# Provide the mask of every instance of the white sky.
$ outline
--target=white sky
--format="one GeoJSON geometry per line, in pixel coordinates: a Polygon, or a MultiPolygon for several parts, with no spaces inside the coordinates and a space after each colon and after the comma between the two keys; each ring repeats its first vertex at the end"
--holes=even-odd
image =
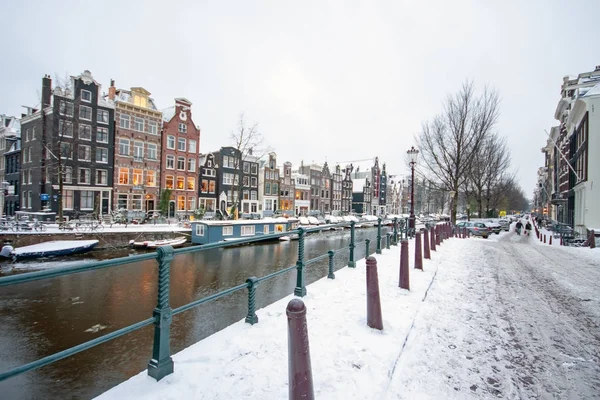
{"type": "Polygon", "coordinates": [[[544,131],[556,123],[553,118],[563,76],[593,70],[599,62],[595,40],[600,34],[597,16],[600,12],[600,2],[592,0],[563,2],[542,0],[489,2],[467,1],[399,1],[209,2],[105,1],[98,3],[4,0],[0,36],[5,39],[0,70],[0,113],[19,115],[22,105],[37,105],[43,74],[76,75],[88,68],[106,91],[111,77],[121,89],[141,85],[151,92],[159,108],[171,107],[174,97],[185,97],[193,102],[194,122],[202,128],[200,151],[208,152],[230,144],[229,135],[242,111],[250,122],[257,121],[267,143],[278,153],[278,161],[323,163],[379,157],[390,173],[405,174],[404,153],[413,143],[413,135],[420,131],[421,123],[439,113],[444,96],[457,90],[465,79],[473,79],[480,87],[487,83],[501,91],[502,113],[498,131],[507,137],[521,185],[531,197],[546,138],[544,131]]]}
{"type": "MultiPolygon", "coordinates": [[[[366,284],[364,259],[358,260],[356,269],[344,268],[335,272],[335,280],[324,278],[308,286],[304,301],[307,308],[307,324],[315,399],[450,399],[539,398],[592,398],[596,393],[593,379],[599,366],[593,350],[580,344],[592,340],[594,332],[576,323],[562,311],[570,301],[580,302],[586,320],[591,321],[599,315],[596,303],[600,298],[597,290],[599,251],[586,248],[561,247],[556,239],[552,245],[540,243],[534,236],[517,236],[512,229],[489,238],[453,239],[444,241],[423,265],[424,271],[414,270],[414,239],[409,242],[410,292],[398,288],[400,251],[396,246],[375,256],[377,260],[383,331],[367,328],[366,323],[366,284]],[[578,267],[580,274],[565,266],[570,262],[578,267]],[[557,307],[554,296],[564,303],[557,307]]],[[[291,295],[257,311],[258,324],[250,325],[240,321],[174,355],[174,373],[157,382],[144,371],[99,396],[96,400],[129,399],[285,399],[288,391],[288,347],[286,305],[295,296],[291,295]]]]}

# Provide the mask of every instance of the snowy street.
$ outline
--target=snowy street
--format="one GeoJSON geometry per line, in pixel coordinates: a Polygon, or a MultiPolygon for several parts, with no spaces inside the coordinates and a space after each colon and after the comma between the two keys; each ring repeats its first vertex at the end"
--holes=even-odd
{"type": "MultiPolygon", "coordinates": [[[[399,247],[393,247],[377,256],[384,331],[369,329],[365,324],[365,265],[362,259],[355,269],[345,268],[336,272],[336,280],[322,279],[307,287],[308,295],[302,299],[306,304],[315,399],[438,399],[442,398],[575,399],[600,398],[600,251],[587,248],[569,248],[539,243],[534,237],[518,236],[512,231],[486,238],[447,239],[424,265],[424,271],[413,270],[414,242],[410,241],[410,292],[398,288],[399,247]]],[[[156,383],[145,371],[98,397],[102,399],[138,398],[149,399],[197,398],[202,399],[282,399],[288,396],[286,306],[292,295],[258,311],[259,323],[252,326],[241,321],[174,355],[175,373],[156,383]]]]}
{"type": "Polygon", "coordinates": [[[475,398],[498,396],[505,398],[600,398],[600,288],[600,266],[597,258],[581,257],[595,250],[541,245],[534,237],[518,236],[512,232],[500,237],[498,241],[472,240],[472,251],[465,252],[461,271],[440,268],[434,285],[415,322],[416,334],[410,336],[406,350],[407,362],[400,362],[397,368],[411,370],[410,374],[395,374],[388,398],[412,398],[406,390],[415,387],[420,396],[451,396],[447,389],[454,389],[456,399],[471,394],[475,398]],[[422,392],[427,385],[430,391],[422,392]]]}

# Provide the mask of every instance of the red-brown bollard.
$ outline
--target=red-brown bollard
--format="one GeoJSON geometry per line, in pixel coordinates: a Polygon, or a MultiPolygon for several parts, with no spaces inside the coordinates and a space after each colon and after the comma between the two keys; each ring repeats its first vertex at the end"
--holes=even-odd
{"type": "Polygon", "coordinates": [[[596,247],[595,238],[595,231],[593,230],[591,230],[590,233],[589,243],[590,249],[594,249],[596,247]]]}
{"type": "Polygon", "coordinates": [[[436,232],[436,246],[442,245],[441,244],[441,232],[436,232]]]}
{"type": "Polygon", "coordinates": [[[428,230],[426,229],[424,229],[424,235],[423,239],[424,245],[424,258],[427,259],[431,259],[429,240],[428,230]]]}
{"type": "Polygon", "coordinates": [[[421,243],[421,236],[420,232],[416,232],[415,237],[415,255],[414,268],[417,269],[423,270],[422,250],[421,243]]]}
{"type": "Polygon", "coordinates": [[[383,329],[381,310],[380,298],[378,282],[377,261],[374,256],[369,256],[366,261],[366,272],[367,294],[367,325],[371,328],[381,330],[383,329]]]}
{"type": "Polygon", "coordinates": [[[401,243],[400,268],[399,286],[400,288],[410,290],[409,279],[409,254],[408,241],[404,239],[401,243]]]}
{"type": "Polygon", "coordinates": [[[289,399],[305,399],[314,400],[314,394],[307,327],[306,316],[306,306],[302,300],[296,298],[289,301],[286,311],[288,322],[288,361],[289,399]]]}
{"type": "Polygon", "coordinates": [[[552,237],[550,234],[549,239],[549,245],[552,245],[552,237]]]}
{"type": "Polygon", "coordinates": [[[539,239],[541,243],[543,240],[541,233],[540,234],[539,239]]]}
{"type": "Polygon", "coordinates": [[[436,230],[435,226],[431,228],[430,237],[430,248],[432,251],[436,251],[436,240],[435,238],[436,234],[436,230]]]}
{"type": "Polygon", "coordinates": [[[543,243],[544,243],[548,242],[546,240],[546,234],[544,234],[543,239],[543,243]]]}
{"type": "Polygon", "coordinates": [[[439,238],[440,242],[441,243],[437,243],[439,244],[443,243],[445,236],[445,224],[441,225],[439,230],[438,231],[438,232],[440,239],[439,238]]]}
{"type": "Polygon", "coordinates": [[[563,246],[564,245],[563,238],[561,235],[560,240],[560,245],[563,246]]]}

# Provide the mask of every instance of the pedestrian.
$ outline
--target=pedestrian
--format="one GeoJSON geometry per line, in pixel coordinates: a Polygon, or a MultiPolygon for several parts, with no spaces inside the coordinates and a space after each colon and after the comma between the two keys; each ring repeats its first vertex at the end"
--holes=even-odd
{"type": "Polygon", "coordinates": [[[522,227],[523,229],[523,225],[521,221],[522,220],[518,220],[516,224],[516,228],[515,231],[516,231],[519,236],[521,232],[522,227]]]}
{"type": "Polygon", "coordinates": [[[527,220],[525,227],[525,231],[528,236],[529,236],[532,229],[532,226],[530,222],[528,221],[527,220]]]}

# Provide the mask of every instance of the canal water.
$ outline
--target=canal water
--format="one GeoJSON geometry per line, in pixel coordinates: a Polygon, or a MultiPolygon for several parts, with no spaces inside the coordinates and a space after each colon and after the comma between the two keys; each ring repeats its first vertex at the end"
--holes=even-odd
{"type": "MultiPolygon", "coordinates": [[[[150,260],[136,263],[0,288],[0,371],[4,371],[66,349],[150,317],[157,301],[157,261],[150,260]]],[[[0,399],[51,399],[92,398],[146,369],[152,351],[153,325],[42,368],[0,382],[0,399]]],[[[251,276],[261,277],[295,264],[297,259],[298,241],[259,244],[195,252],[176,256],[171,264],[171,307],[175,308],[195,300],[245,282],[251,276]]],[[[173,354],[245,317],[247,310],[247,290],[242,290],[226,297],[200,306],[173,317],[171,332],[171,350],[173,354]]],[[[308,235],[305,242],[305,259],[316,257],[330,250],[345,249],[335,253],[335,270],[344,267],[348,260],[349,230],[308,235]]],[[[296,282],[296,273],[295,269],[258,285],[257,310],[292,293],[296,282]]],[[[326,259],[305,268],[305,280],[307,285],[327,275],[328,263],[326,259]]],[[[356,229],[356,242],[371,239],[371,253],[375,252],[377,229],[356,229]]],[[[29,265],[30,270],[61,267],[60,262],[29,265]]],[[[362,242],[355,250],[355,259],[364,258],[366,246],[362,242]]]]}

